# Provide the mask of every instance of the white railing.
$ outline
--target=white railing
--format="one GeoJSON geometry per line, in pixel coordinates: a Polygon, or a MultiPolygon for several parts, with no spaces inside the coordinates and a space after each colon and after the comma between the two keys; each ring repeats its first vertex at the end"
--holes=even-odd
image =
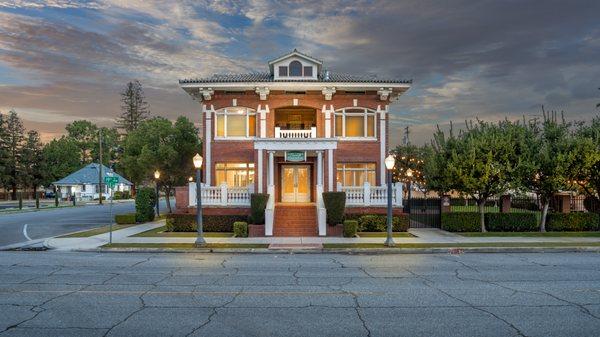
{"type": "MultiPolygon", "coordinates": [[[[201,190],[201,199],[202,205],[215,206],[228,206],[232,205],[239,206],[250,206],[250,195],[253,191],[253,185],[246,187],[229,187],[225,184],[218,186],[210,186],[202,185],[201,190]]],[[[192,181],[189,185],[189,206],[196,206],[197,202],[196,197],[196,184],[192,181]]]]}
{"type": "MultiPolygon", "coordinates": [[[[362,186],[344,187],[338,184],[338,191],[342,191],[346,192],[346,205],[351,206],[387,206],[387,186],[372,186],[367,182],[362,186]]],[[[402,183],[394,183],[392,186],[392,204],[397,207],[403,207],[402,198],[402,190],[403,186],[402,183]]]]}
{"type": "Polygon", "coordinates": [[[275,138],[301,139],[310,138],[316,138],[316,127],[312,127],[308,130],[283,130],[279,127],[275,127],[275,138]]]}

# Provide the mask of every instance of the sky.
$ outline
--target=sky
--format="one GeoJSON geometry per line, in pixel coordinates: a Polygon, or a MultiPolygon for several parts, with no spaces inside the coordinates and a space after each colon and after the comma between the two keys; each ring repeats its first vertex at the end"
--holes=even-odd
{"type": "Polygon", "coordinates": [[[542,104],[546,110],[563,111],[570,120],[588,120],[600,113],[596,106],[600,99],[600,1],[507,0],[499,1],[358,0],[296,1],[259,0],[187,1],[106,0],[86,1],[57,0],[45,1],[0,1],[0,112],[16,109],[28,129],[39,130],[44,141],[63,135],[65,125],[77,119],[87,119],[102,126],[112,126],[120,111],[120,93],[127,82],[137,78],[142,83],[152,114],[174,119],[183,114],[198,125],[200,108],[178,85],[178,79],[208,76],[214,73],[240,73],[267,70],[267,60],[297,49],[324,61],[325,68],[335,72],[414,80],[412,88],[391,106],[391,142],[401,143],[403,127],[409,126],[412,143],[427,143],[437,124],[446,129],[451,121],[460,126],[467,120],[477,118],[491,121],[540,117],[542,104]]]}

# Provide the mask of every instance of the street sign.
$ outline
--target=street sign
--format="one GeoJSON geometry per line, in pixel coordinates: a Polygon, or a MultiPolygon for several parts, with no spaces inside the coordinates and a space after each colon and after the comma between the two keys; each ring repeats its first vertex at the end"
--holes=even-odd
{"type": "Polygon", "coordinates": [[[104,182],[109,188],[113,188],[117,185],[119,181],[118,177],[109,176],[105,176],[107,177],[104,177],[104,182]]]}
{"type": "Polygon", "coordinates": [[[290,162],[302,162],[306,161],[306,152],[304,151],[286,151],[285,154],[285,161],[290,162]]]}

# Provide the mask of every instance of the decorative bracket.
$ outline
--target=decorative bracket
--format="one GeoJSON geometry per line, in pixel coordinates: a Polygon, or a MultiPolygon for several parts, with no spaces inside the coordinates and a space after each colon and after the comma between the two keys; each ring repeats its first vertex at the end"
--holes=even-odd
{"type": "Polygon", "coordinates": [[[202,97],[203,100],[211,100],[211,96],[214,94],[214,90],[211,88],[199,88],[199,93],[202,97]]]}
{"type": "Polygon", "coordinates": [[[380,96],[380,100],[385,101],[387,100],[390,95],[391,93],[392,95],[393,89],[391,88],[386,88],[388,89],[382,88],[380,88],[377,92],[377,94],[380,96]]]}
{"type": "Polygon", "coordinates": [[[323,87],[322,92],[322,93],[325,97],[325,100],[330,100],[332,99],[332,95],[336,92],[336,88],[334,87],[323,87]]]}
{"type": "Polygon", "coordinates": [[[256,87],[255,91],[259,96],[261,101],[262,100],[266,100],[268,95],[270,92],[269,88],[267,87],[256,87]]]}

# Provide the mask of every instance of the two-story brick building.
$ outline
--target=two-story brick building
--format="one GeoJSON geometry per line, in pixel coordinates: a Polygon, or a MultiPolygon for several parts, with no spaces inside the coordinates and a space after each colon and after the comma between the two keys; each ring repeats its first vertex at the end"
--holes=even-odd
{"type": "MultiPolygon", "coordinates": [[[[202,196],[203,206],[217,208],[216,213],[248,212],[250,192],[268,193],[270,197],[266,212],[265,235],[326,235],[325,212],[321,195],[323,191],[346,190],[348,210],[358,212],[375,207],[383,210],[386,203],[385,170],[384,159],[388,153],[389,105],[410,88],[411,81],[337,74],[324,69],[322,61],[295,50],[268,62],[269,71],[262,73],[215,75],[207,78],[179,80],[181,87],[195,99],[201,103],[204,141],[204,163],[202,196]]],[[[401,184],[394,186],[394,205],[401,206],[401,184]]],[[[195,207],[195,185],[190,183],[188,200],[190,207],[195,207]]]]}

